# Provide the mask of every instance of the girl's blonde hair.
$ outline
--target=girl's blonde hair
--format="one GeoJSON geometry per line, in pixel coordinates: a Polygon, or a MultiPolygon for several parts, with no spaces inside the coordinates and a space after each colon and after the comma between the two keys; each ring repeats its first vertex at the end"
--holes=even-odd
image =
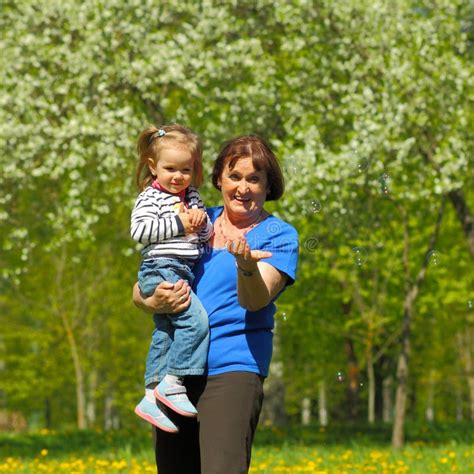
{"type": "Polygon", "coordinates": [[[143,131],[140,136],[137,143],[137,149],[139,160],[136,172],[136,183],[140,191],[144,190],[147,186],[151,185],[155,178],[151,173],[148,164],[148,158],[154,159],[155,163],[159,160],[162,149],[167,147],[180,146],[187,147],[194,159],[193,176],[192,184],[197,188],[203,183],[202,158],[202,145],[200,139],[193,131],[188,128],[178,124],[172,124],[170,125],[164,125],[159,128],[154,126],[150,126],[143,131]]]}

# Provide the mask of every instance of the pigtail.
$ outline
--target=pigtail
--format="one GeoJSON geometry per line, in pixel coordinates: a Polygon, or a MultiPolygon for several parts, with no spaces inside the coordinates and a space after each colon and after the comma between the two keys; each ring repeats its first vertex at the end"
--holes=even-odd
{"type": "Polygon", "coordinates": [[[150,126],[141,133],[136,147],[139,158],[135,176],[136,185],[140,191],[142,191],[153,182],[154,178],[150,171],[148,164],[148,158],[153,158],[154,154],[152,137],[159,131],[155,126],[150,126]]]}

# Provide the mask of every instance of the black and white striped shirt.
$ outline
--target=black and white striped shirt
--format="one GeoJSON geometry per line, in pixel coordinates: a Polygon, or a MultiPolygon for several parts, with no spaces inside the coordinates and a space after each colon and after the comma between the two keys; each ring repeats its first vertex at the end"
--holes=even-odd
{"type": "MultiPolygon", "coordinates": [[[[176,195],[159,190],[149,186],[142,192],[138,196],[131,214],[131,238],[144,246],[141,252],[143,259],[161,257],[174,258],[178,257],[188,260],[195,260],[200,256],[202,248],[212,235],[213,229],[209,217],[205,228],[198,233],[185,235],[184,228],[178,215],[181,202],[180,198],[176,195]]],[[[189,208],[198,208],[206,211],[198,191],[190,185],[186,192],[185,200],[189,208]]]]}

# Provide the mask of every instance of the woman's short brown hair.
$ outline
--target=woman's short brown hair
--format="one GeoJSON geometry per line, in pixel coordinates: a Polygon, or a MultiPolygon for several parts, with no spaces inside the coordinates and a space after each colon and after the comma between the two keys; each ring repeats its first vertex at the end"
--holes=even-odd
{"type": "Polygon", "coordinates": [[[280,166],[276,157],[270,147],[263,138],[253,135],[246,135],[234,138],[228,141],[222,146],[214,165],[212,173],[212,182],[215,188],[220,190],[219,182],[226,164],[232,169],[237,161],[242,158],[251,158],[254,168],[259,171],[265,171],[269,188],[266,201],[277,200],[282,196],[284,189],[284,178],[280,166]]]}

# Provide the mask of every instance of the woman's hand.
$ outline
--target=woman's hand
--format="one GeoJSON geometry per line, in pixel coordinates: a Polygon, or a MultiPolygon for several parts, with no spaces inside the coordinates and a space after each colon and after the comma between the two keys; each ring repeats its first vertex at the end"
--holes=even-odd
{"type": "Polygon", "coordinates": [[[227,250],[236,258],[237,268],[237,291],[239,304],[246,309],[252,311],[256,311],[268,305],[275,296],[284,288],[287,277],[270,264],[259,260],[271,257],[272,253],[268,251],[258,250],[251,250],[244,237],[226,243],[227,250]]]}
{"type": "Polygon", "coordinates": [[[259,250],[251,250],[247,242],[244,237],[227,242],[226,247],[229,252],[235,257],[238,265],[244,270],[248,271],[252,271],[256,270],[257,266],[257,262],[262,259],[271,257],[272,253],[267,251],[259,250]]]}
{"type": "Polygon", "coordinates": [[[156,288],[154,294],[146,298],[142,296],[137,283],[133,286],[133,301],[136,306],[146,312],[154,314],[156,313],[161,314],[177,313],[186,309],[189,305],[191,301],[190,294],[190,288],[187,282],[180,280],[174,284],[165,281],[159,284],[156,288]]]}

